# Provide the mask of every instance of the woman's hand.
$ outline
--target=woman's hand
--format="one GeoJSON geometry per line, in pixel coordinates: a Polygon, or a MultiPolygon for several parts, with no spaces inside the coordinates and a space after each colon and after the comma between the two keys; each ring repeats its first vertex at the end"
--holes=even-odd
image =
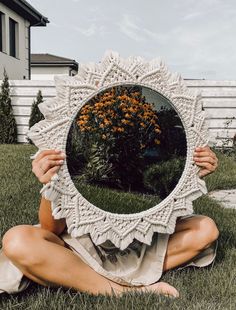
{"type": "Polygon", "coordinates": [[[49,182],[54,174],[58,171],[63,163],[66,156],[59,150],[45,150],[40,152],[32,162],[32,171],[36,176],[41,183],[45,184],[49,182]]]}
{"type": "Polygon", "coordinates": [[[210,146],[206,146],[204,147],[197,147],[195,150],[194,156],[193,158],[197,166],[201,167],[201,168],[198,174],[200,178],[201,178],[215,171],[218,165],[218,159],[215,154],[209,147],[210,146]]]}

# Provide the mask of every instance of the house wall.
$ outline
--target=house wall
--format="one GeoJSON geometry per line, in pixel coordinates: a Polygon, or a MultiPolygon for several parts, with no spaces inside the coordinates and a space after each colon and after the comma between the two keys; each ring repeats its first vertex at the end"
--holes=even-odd
{"type": "Polygon", "coordinates": [[[69,75],[70,69],[69,67],[32,67],[31,65],[31,80],[54,80],[54,76],[57,75],[69,75]]]}
{"type": "Polygon", "coordinates": [[[2,78],[4,69],[5,68],[10,79],[14,80],[23,79],[29,79],[29,65],[28,61],[29,55],[29,44],[28,31],[30,24],[27,20],[24,19],[16,13],[1,3],[0,4],[0,11],[5,14],[5,51],[0,53],[0,78],[2,78]],[[18,38],[17,42],[18,48],[18,53],[17,58],[13,57],[9,55],[9,17],[16,21],[18,24],[18,38]]]}
{"type": "MultiPolygon", "coordinates": [[[[232,138],[236,133],[236,81],[222,81],[200,80],[186,80],[186,85],[194,91],[200,91],[203,98],[203,107],[205,108],[211,143],[217,142],[217,145],[219,145],[228,138],[232,138]],[[231,120],[227,130],[225,123],[227,120],[231,120]]],[[[18,129],[18,142],[26,142],[25,134],[28,129],[28,123],[33,101],[36,97],[38,90],[40,89],[44,98],[45,99],[56,96],[56,94],[54,81],[9,81],[11,86],[11,95],[14,114],[16,118],[18,129]]]]}

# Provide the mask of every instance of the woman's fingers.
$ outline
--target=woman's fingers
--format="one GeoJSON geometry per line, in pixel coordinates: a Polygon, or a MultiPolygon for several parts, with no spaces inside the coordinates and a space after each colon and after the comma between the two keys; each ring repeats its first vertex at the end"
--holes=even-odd
{"type": "Polygon", "coordinates": [[[60,168],[63,163],[66,156],[65,154],[58,150],[45,150],[41,152],[40,152],[34,160],[33,159],[32,166],[32,171],[36,176],[41,183],[48,183],[51,179],[51,178],[60,168]]]}
{"type": "Polygon", "coordinates": [[[57,154],[57,155],[61,153],[61,151],[59,150],[44,150],[42,151],[38,154],[34,160],[36,162],[38,161],[44,157],[48,155],[57,154]]]}
{"type": "Polygon", "coordinates": [[[41,170],[45,172],[47,172],[48,169],[56,165],[60,165],[63,164],[65,157],[65,155],[48,155],[35,162],[32,162],[33,172],[36,172],[37,170],[41,170]]]}
{"type": "Polygon", "coordinates": [[[52,160],[56,160],[65,159],[66,155],[63,153],[62,153],[58,155],[48,155],[42,158],[40,158],[42,159],[38,161],[40,161],[46,159],[52,160]]]}
{"type": "Polygon", "coordinates": [[[206,169],[201,169],[198,174],[200,178],[205,176],[213,172],[206,169]]]}
{"type": "Polygon", "coordinates": [[[198,172],[198,176],[201,177],[203,177],[209,174],[210,174],[215,171],[217,167],[217,163],[213,164],[212,164],[208,162],[196,162],[197,166],[201,167],[200,171],[198,172]]]}
{"type": "Polygon", "coordinates": [[[195,149],[194,156],[193,158],[197,166],[201,167],[201,168],[198,174],[200,178],[201,177],[205,176],[216,170],[216,169],[218,165],[218,159],[215,153],[211,150],[209,146],[204,146],[206,147],[198,147],[195,149]]]}
{"type": "Polygon", "coordinates": [[[196,161],[204,161],[202,160],[208,161],[212,163],[216,163],[216,164],[218,163],[218,159],[214,153],[212,152],[213,153],[207,152],[200,152],[196,153],[195,151],[193,159],[196,161]]]}
{"type": "Polygon", "coordinates": [[[42,167],[46,170],[54,165],[62,164],[66,156],[63,154],[60,155],[49,155],[42,158],[36,162],[37,164],[38,165],[42,167]]]}
{"type": "Polygon", "coordinates": [[[195,148],[195,153],[198,154],[203,154],[201,155],[206,156],[207,154],[211,154],[212,156],[216,157],[215,153],[211,150],[209,146],[204,146],[206,147],[199,147],[195,148]]]}
{"type": "Polygon", "coordinates": [[[45,158],[41,159],[38,163],[38,167],[45,173],[51,168],[55,166],[62,165],[64,161],[63,159],[57,160],[51,160],[48,158],[45,158]]]}
{"type": "Polygon", "coordinates": [[[58,157],[57,160],[51,160],[48,158],[44,158],[37,162],[32,163],[32,171],[34,172],[38,170],[39,169],[44,171],[45,172],[50,168],[56,165],[61,165],[63,163],[63,159],[62,157],[58,157]]]}
{"type": "Polygon", "coordinates": [[[196,151],[195,150],[194,155],[201,156],[212,156],[216,158],[216,156],[214,152],[210,151],[196,151]]]}
{"type": "Polygon", "coordinates": [[[196,147],[196,151],[205,151],[210,150],[211,151],[210,147],[209,146],[206,146],[202,147],[196,147]]]}
{"type": "Polygon", "coordinates": [[[213,158],[209,156],[207,157],[196,157],[192,158],[198,163],[199,162],[206,162],[210,163],[214,165],[216,165],[217,162],[216,159],[213,158]]]}
{"type": "Polygon", "coordinates": [[[214,167],[211,163],[207,162],[198,162],[197,165],[201,167],[203,167],[210,171],[214,171],[215,169],[215,165],[214,167]]]}
{"type": "Polygon", "coordinates": [[[42,175],[38,177],[38,179],[40,182],[45,184],[49,182],[55,173],[57,173],[57,172],[60,168],[60,166],[55,166],[53,167],[46,172],[45,175],[43,172],[42,175]]]}

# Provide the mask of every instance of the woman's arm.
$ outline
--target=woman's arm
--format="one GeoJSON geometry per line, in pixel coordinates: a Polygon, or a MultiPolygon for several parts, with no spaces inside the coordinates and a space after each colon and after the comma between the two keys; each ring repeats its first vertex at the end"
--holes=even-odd
{"type": "MultiPolygon", "coordinates": [[[[52,177],[60,168],[66,156],[61,151],[57,150],[44,150],[39,153],[35,158],[32,163],[32,171],[36,176],[41,183],[46,184],[50,181],[52,177]]],[[[53,218],[52,213],[51,206],[51,202],[43,197],[42,198],[40,203],[40,207],[38,212],[39,220],[41,227],[50,231],[58,235],[62,233],[66,226],[66,222],[64,218],[57,220],[53,218]]]]}
{"type": "Polygon", "coordinates": [[[63,232],[66,227],[66,223],[65,218],[61,219],[54,219],[52,215],[51,206],[51,202],[43,197],[42,197],[39,210],[38,212],[39,220],[41,227],[54,233],[57,235],[59,235],[63,232]]]}

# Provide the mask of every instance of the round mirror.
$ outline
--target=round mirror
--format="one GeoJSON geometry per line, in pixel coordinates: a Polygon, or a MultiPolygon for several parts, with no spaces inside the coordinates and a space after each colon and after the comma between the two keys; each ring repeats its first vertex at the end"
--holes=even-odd
{"type": "Polygon", "coordinates": [[[163,61],[156,59],[148,61],[140,57],[121,58],[117,52],[109,51],[98,64],[90,63],[81,65],[76,77],[55,77],[56,97],[41,103],[39,107],[45,118],[30,128],[28,136],[40,150],[59,148],[67,154],[67,159],[48,183],[44,185],[40,192],[44,197],[52,202],[52,214],[55,219],[65,218],[68,230],[73,238],[89,233],[94,243],[98,245],[109,239],[117,248],[124,249],[135,239],[150,245],[154,232],[170,234],[174,232],[177,217],[193,213],[193,201],[207,192],[206,184],[198,175],[199,168],[195,164],[193,159],[195,147],[208,145],[209,137],[200,94],[192,92],[178,74],[169,72],[163,61]]]}
{"type": "Polygon", "coordinates": [[[72,122],[67,139],[66,150],[68,171],[76,188],[90,203],[103,210],[114,213],[124,214],[137,213],[151,208],[157,205],[171,193],[178,183],[185,166],[187,148],[185,131],[180,118],[170,101],[159,93],[147,87],[136,85],[123,85],[103,90],[83,105],[72,122]]]}

